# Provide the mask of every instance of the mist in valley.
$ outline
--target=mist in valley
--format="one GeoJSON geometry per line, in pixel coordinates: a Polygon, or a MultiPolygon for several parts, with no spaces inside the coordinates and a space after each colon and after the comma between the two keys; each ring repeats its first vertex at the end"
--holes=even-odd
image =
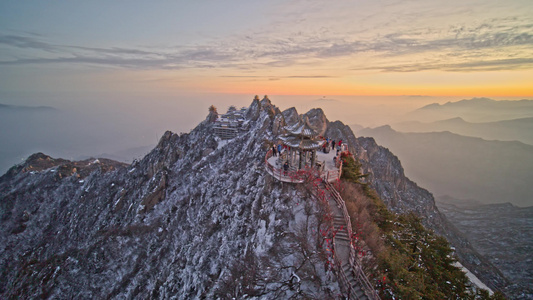
{"type": "MultiPolygon", "coordinates": [[[[322,108],[330,121],[340,120],[351,126],[356,136],[373,136],[379,144],[388,148],[401,159],[407,176],[436,195],[477,201],[481,203],[509,202],[521,206],[533,205],[531,191],[527,183],[533,169],[528,166],[533,161],[532,130],[533,110],[530,101],[464,101],[459,97],[393,96],[300,96],[274,95],[270,98],[282,110],[295,106],[299,112],[305,112],[313,108],[322,108]],[[492,122],[476,123],[481,117],[492,122]],[[517,120],[499,120],[505,117],[516,117],[517,120]],[[501,116],[502,104],[509,104],[501,116]],[[456,117],[450,121],[445,118],[456,117]]],[[[20,162],[33,153],[42,152],[51,156],[75,160],[93,157],[103,157],[129,163],[144,156],[153,148],[166,130],[181,133],[187,133],[206,117],[209,105],[215,105],[220,113],[224,113],[230,105],[241,107],[250,105],[254,95],[236,94],[210,94],[206,93],[152,98],[132,97],[125,99],[52,99],[45,104],[45,108],[22,101],[25,105],[18,105],[4,101],[8,106],[2,106],[0,110],[1,141],[3,146],[0,151],[0,170],[3,174],[12,166],[20,162]]]]}
{"type": "Polygon", "coordinates": [[[530,186],[530,179],[533,175],[533,100],[497,101],[485,98],[474,98],[469,100],[453,101],[439,104],[433,103],[411,111],[390,122],[393,126],[363,127],[355,124],[351,126],[356,135],[373,137],[381,145],[390,149],[402,162],[406,175],[423,187],[429,190],[439,199],[445,197],[452,198],[459,203],[481,204],[508,203],[523,207],[533,205],[533,191],[530,186]]]}
{"type": "MultiPolygon", "coordinates": [[[[434,112],[432,103],[456,102],[462,99],[412,96],[380,97],[276,96],[268,97],[282,110],[295,106],[301,114],[312,108],[322,108],[330,121],[340,120],[352,128],[356,136],[370,136],[400,159],[406,175],[420,186],[434,194],[438,208],[468,239],[477,250],[484,255],[510,279],[528,286],[532,264],[526,260],[533,246],[531,225],[533,192],[529,185],[533,174],[533,145],[528,144],[528,119],[476,123],[470,119],[467,109],[455,116],[461,120],[445,120],[450,114],[434,112]],[[510,132],[521,141],[509,139],[510,132]],[[488,140],[481,138],[496,137],[502,140],[488,140]]],[[[207,117],[209,105],[215,105],[219,113],[225,113],[230,104],[238,107],[249,106],[254,95],[204,94],[152,99],[133,98],[109,101],[51,101],[43,108],[29,102],[24,105],[0,106],[0,125],[3,129],[0,133],[0,168],[2,173],[37,151],[56,157],[77,160],[92,157],[104,157],[128,163],[145,155],[152,149],[166,130],[185,134],[207,117]]],[[[519,116],[533,116],[533,110],[520,108],[519,116]]],[[[487,112],[497,119],[497,110],[487,112]]]]}
{"type": "Polygon", "coordinates": [[[237,98],[225,99],[219,95],[215,100],[208,96],[193,96],[187,95],[176,99],[159,98],[155,99],[100,100],[74,101],[48,101],[46,110],[40,109],[33,105],[13,105],[0,107],[0,125],[3,129],[0,133],[1,146],[0,153],[0,172],[4,173],[13,165],[19,163],[34,152],[42,152],[51,156],[74,160],[92,157],[104,157],[126,162],[130,162],[147,154],[156,144],[165,131],[169,130],[177,133],[189,131],[205,118],[209,104],[218,103],[224,107],[245,103],[237,98]]]}
{"type": "MultiPolygon", "coordinates": [[[[154,147],[165,131],[169,130],[177,133],[188,132],[206,117],[209,105],[215,105],[220,113],[224,113],[230,105],[241,107],[250,105],[254,95],[232,94],[203,94],[199,93],[174,96],[130,97],[123,99],[116,97],[103,97],[83,98],[84,96],[42,99],[36,98],[13,99],[6,97],[0,101],[5,106],[0,106],[0,140],[2,144],[0,151],[0,173],[4,173],[13,165],[19,163],[34,152],[42,152],[51,156],[72,159],[103,156],[125,162],[141,157],[154,147]]],[[[366,126],[377,126],[397,117],[400,110],[406,113],[420,105],[407,100],[411,97],[338,97],[316,96],[269,96],[282,110],[293,106],[302,112],[318,107],[323,108],[330,120],[343,120],[346,124],[353,120],[366,126]]],[[[419,103],[426,104],[431,101],[427,100],[419,103]]]]}

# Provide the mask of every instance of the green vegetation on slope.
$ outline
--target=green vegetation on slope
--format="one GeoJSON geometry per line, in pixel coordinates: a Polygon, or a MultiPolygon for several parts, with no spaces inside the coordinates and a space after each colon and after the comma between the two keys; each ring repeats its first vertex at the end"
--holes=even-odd
{"type": "Polygon", "coordinates": [[[472,288],[464,272],[453,265],[456,261],[453,257],[453,252],[445,238],[437,235],[423,226],[419,217],[412,213],[400,215],[390,212],[374,190],[359,180],[365,176],[360,171],[360,164],[350,155],[343,155],[343,167],[342,182],[339,188],[351,218],[354,235],[354,244],[363,262],[365,268],[383,299],[506,299],[499,293],[489,296],[485,290],[476,290],[472,288]]]}

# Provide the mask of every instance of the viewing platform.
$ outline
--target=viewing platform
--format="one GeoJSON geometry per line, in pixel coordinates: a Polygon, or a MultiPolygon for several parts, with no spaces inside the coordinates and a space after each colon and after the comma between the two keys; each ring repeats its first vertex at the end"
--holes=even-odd
{"type": "Polygon", "coordinates": [[[265,159],[265,167],[268,173],[278,180],[285,182],[300,183],[317,178],[322,178],[327,182],[331,182],[340,178],[342,167],[342,161],[339,156],[343,151],[347,150],[347,146],[340,141],[338,142],[320,137],[316,131],[310,126],[308,118],[306,118],[293,125],[284,127],[285,132],[266,154],[265,159]]]}
{"type": "Polygon", "coordinates": [[[283,166],[287,160],[287,151],[282,151],[281,156],[273,156],[272,150],[269,150],[265,156],[265,168],[267,172],[279,181],[297,183],[303,183],[310,174],[314,173],[323,179],[328,182],[333,182],[340,178],[342,170],[342,160],[340,160],[340,152],[338,156],[336,151],[330,151],[330,153],[317,152],[316,157],[317,161],[314,168],[311,167],[298,170],[294,167],[289,167],[288,171],[283,170],[283,166]],[[335,157],[335,161],[332,159],[335,157]]]}
{"type": "MultiPolygon", "coordinates": [[[[273,156],[273,150],[268,151],[265,157],[265,167],[267,172],[279,181],[295,183],[302,183],[312,174],[319,177],[328,182],[333,182],[340,178],[342,170],[342,161],[340,158],[340,153],[348,148],[346,144],[342,144],[341,148],[342,148],[338,155],[336,150],[332,150],[328,154],[321,151],[316,152],[316,161],[315,166],[311,167],[309,166],[299,170],[294,166],[290,166],[286,172],[283,167],[288,158],[288,150],[285,148],[279,156],[273,156]]],[[[299,163],[297,159],[296,161],[297,165],[299,163]]]]}

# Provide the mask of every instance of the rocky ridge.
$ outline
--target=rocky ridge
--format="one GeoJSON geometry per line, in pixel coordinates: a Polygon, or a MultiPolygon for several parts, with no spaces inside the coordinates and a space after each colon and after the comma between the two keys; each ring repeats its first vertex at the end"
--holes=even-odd
{"type": "MultiPolygon", "coordinates": [[[[323,266],[327,258],[318,254],[304,255],[315,239],[308,226],[303,227],[303,221],[317,223],[320,216],[310,213],[313,209],[309,193],[304,186],[280,183],[267,175],[263,167],[264,155],[269,143],[281,132],[282,126],[301,118],[294,108],[281,112],[266,99],[253,101],[246,113],[249,131],[229,141],[221,141],[211,131],[211,114],[190,133],[179,135],[169,132],[164,134],[156,147],[146,157],[127,166],[109,161],[98,167],[38,155],[39,167],[30,159],[24,164],[13,168],[0,178],[0,294],[2,298],[32,297],[65,298],[203,298],[256,296],[286,298],[297,293],[320,298],[336,297],[340,291],[332,274],[323,266]],[[241,278],[243,272],[251,275],[241,278]]],[[[448,237],[464,264],[492,287],[506,286],[506,280],[477,254],[436,209],[432,195],[405,177],[399,160],[386,149],[377,145],[373,139],[355,138],[350,129],[340,122],[329,122],[320,108],[304,114],[321,135],[346,141],[362,162],[365,173],[371,174],[369,181],[391,209],[397,212],[414,211],[423,217],[427,226],[448,237]]]]}
{"type": "Polygon", "coordinates": [[[519,289],[510,284],[507,278],[482,255],[478,253],[463,234],[439,212],[432,194],[405,176],[400,160],[386,148],[378,145],[373,138],[362,137],[356,138],[348,126],[339,121],[331,122],[321,117],[325,113],[320,109],[314,109],[307,113],[310,123],[319,131],[324,132],[324,135],[337,140],[341,139],[349,145],[350,150],[358,158],[362,165],[362,173],[371,175],[367,179],[390,210],[397,213],[404,213],[412,211],[422,218],[424,225],[439,234],[445,236],[453,247],[460,262],[492,289],[500,290],[510,295],[520,294],[519,289]]]}
{"type": "Polygon", "coordinates": [[[211,115],[188,134],[164,133],[156,147],[146,157],[129,165],[111,169],[99,168],[81,177],[78,169],[72,169],[60,177],[56,176],[63,165],[80,164],[38,155],[42,166],[28,171],[34,159],[10,170],[0,181],[0,298],[174,298],[178,299],[257,296],[268,298],[288,298],[297,294],[321,298],[333,298],[341,292],[331,271],[325,268],[326,257],[320,253],[309,251],[317,248],[311,229],[317,218],[309,193],[304,187],[280,183],[265,173],[263,164],[267,140],[274,138],[272,129],[280,130],[281,112],[267,100],[253,102],[247,112],[249,131],[229,141],[221,141],[211,131],[211,115]]]}

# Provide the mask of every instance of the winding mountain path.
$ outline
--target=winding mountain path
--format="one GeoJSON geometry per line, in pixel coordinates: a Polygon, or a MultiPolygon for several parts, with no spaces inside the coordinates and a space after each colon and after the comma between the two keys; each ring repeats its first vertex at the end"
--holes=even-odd
{"type": "Polygon", "coordinates": [[[343,288],[348,295],[348,299],[360,299],[364,300],[369,299],[380,299],[365,275],[361,267],[355,254],[355,251],[351,244],[351,222],[346,210],[344,201],[332,185],[324,181],[321,184],[326,191],[325,195],[332,213],[333,221],[333,231],[336,232],[334,239],[335,259],[339,272],[338,277],[343,288]]]}

